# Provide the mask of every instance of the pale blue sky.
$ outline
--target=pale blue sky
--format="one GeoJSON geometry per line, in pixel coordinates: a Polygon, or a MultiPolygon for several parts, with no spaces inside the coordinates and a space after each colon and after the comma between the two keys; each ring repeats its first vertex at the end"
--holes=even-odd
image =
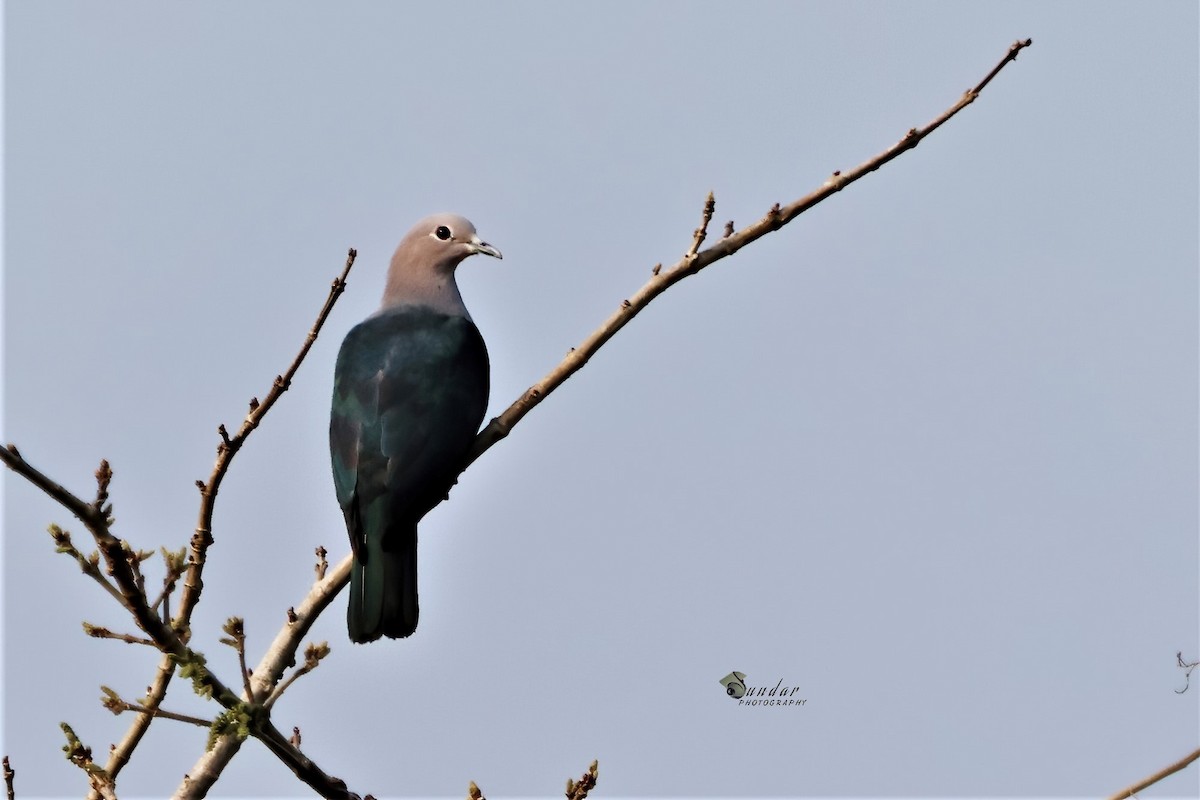
{"type": "MultiPolygon", "coordinates": [[[[1199,685],[1182,697],[1174,652],[1200,656],[1197,524],[1197,12],[1195,4],[968,3],[314,4],[7,3],[5,25],[4,438],[65,485],[86,494],[101,456],[113,463],[117,532],[142,548],[186,543],[222,421],[232,427],[294,355],[350,245],[360,252],[348,289],[292,388],[239,456],[223,488],[193,642],[228,679],[235,675],[233,652],[217,644],[224,618],[244,615],[253,662],[308,587],[317,543],[339,558],[349,549],[329,474],[326,429],[333,357],[343,334],[377,305],[390,252],[415,219],[437,209],[465,213],[506,258],[465,262],[459,284],[491,351],[495,415],[688,243],[707,191],[716,191],[718,222],[746,223],[885,148],[956,101],[1020,37],[1035,41],[970,108],[912,152],[759,243],[669,291],[475,466],[421,530],[421,627],[411,640],[351,646],[341,597],[313,630],[334,652],[276,706],[278,727],[301,726],[307,753],[362,794],[461,796],[473,778],[489,796],[552,795],[598,757],[601,795],[1101,796],[1197,747],[1199,685]],[[717,682],[730,671],[801,687],[804,709],[737,708],[717,682]]],[[[136,698],[156,668],[151,652],[82,636],[79,620],[131,629],[114,604],[50,546],[47,522],[84,532],[43,495],[5,476],[3,750],[14,758],[22,798],[82,793],[82,775],[61,757],[63,719],[100,753],[127,728],[98,704],[100,683],[136,698]]],[[[166,796],[203,751],[204,731],[159,721],[120,782],[122,796],[166,796]]],[[[259,744],[248,744],[218,785],[224,794],[306,794],[259,744]]],[[[1142,796],[1196,796],[1194,767],[1142,796]]],[[[177,681],[166,707],[215,715],[177,681]]]]}

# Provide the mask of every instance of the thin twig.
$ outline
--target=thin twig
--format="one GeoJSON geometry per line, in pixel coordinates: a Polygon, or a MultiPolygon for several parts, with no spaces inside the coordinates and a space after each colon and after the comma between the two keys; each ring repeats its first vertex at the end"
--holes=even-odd
{"type": "Polygon", "coordinates": [[[47,529],[55,543],[57,552],[68,555],[75,559],[82,572],[92,578],[109,594],[124,606],[124,599],[121,593],[105,575],[99,570],[99,554],[96,550],[86,556],[74,546],[70,532],[63,529],[55,524],[50,524],[47,529]]]}
{"type": "Polygon", "coordinates": [[[212,725],[212,720],[192,716],[169,711],[159,708],[150,708],[137,704],[125,702],[123,700],[122,710],[132,711],[157,717],[167,719],[188,723],[201,727],[207,728],[212,725]]]}
{"type": "Polygon", "coordinates": [[[143,600],[148,602],[148,596],[146,592],[144,575],[141,570],[141,563],[149,558],[153,555],[153,551],[143,551],[141,550],[135,551],[125,543],[126,558],[133,573],[135,586],[139,595],[143,600]]]}
{"type": "Polygon", "coordinates": [[[1177,662],[1180,669],[1185,669],[1185,686],[1181,689],[1175,690],[1177,694],[1181,694],[1186,693],[1190,685],[1190,676],[1197,666],[1200,666],[1200,661],[1194,662],[1185,662],[1182,657],[1182,651],[1177,651],[1177,662]]]}
{"type": "Polygon", "coordinates": [[[105,517],[111,524],[112,508],[108,503],[109,495],[108,490],[113,474],[110,464],[106,460],[102,459],[99,467],[94,474],[97,482],[97,492],[96,497],[92,504],[93,511],[105,517]]]}
{"type": "Polygon", "coordinates": [[[692,244],[684,257],[686,259],[694,257],[698,252],[707,235],[707,229],[715,211],[715,198],[714,193],[710,191],[708,195],[703,209],[701,223],[699,227],[694,231],[692,244]]]}
{"type": "Polygon", "coordinates": [[[206,728],[212,725],[212,720],[208,720],[201,718],[169,711],[159,708],[152,709],[141,705],[127,703],[125,706],[128,710],[161,718],[188,723],[206,728]]]}
{"type": "Polygon", "coordinates": [[[104,627],[93,625],[85,621],[82,624],[85,634],[91,637],[109,639],[130,643],[158,647],[152,639],[125,634],[118,634],[104,627]]]}
{"type": "Polygon", "coordinates": [[[11,767],[9,757],[5,755],[2,760],[4,783],[5,783],[7,800],[15,800],[15,793],[14,784],[15,772],[11,767]]]}
{"type": "Polygon", "coordinates": [[[207,728],[211,726],[213,720],[167,711],[160,708],[151,708],[139,703],[132,703],[121,698],[119,694],[107,686],[101,686],[102,695],[101,701],[105,708],[117,715],[127,711],[179,721],[207,728]]]}
{"type": "Polygon", "coordinates": [[[234,648],[237,654],[240,672],[242,677],[245,698],[250,704],[255,702],[254,690],[251,684],[251,677],[245,658],[245,641],[244,620],[239,617],[231,617],[225,623],[223,630],[229,638],[222,638],[220,642],[234,648]]]}
{"type": "Polygon", "coordinates": [[[1160,781],[1174,773],[1183,769],[1200,758],[1200,749],[1197,749],[1180,760],[1145,778],[1135,783],[1123,790],[1110,796],[1109,800],[1127,800],[1134,797],[1139,792],[1160,781]]]}
{"type": "Polygon", "coordinates": [[[265,708],[270,709],[284,692],[298,679],[312,671],[318,666],[320,661],[330,653],[330,648],[327,642],[310,643],[305,650],[305,663],[295,670],[289,677],[278,684],[264,703],[265,708]]]}
{"type": "Polygon", "coordinates": [[[186,554],[186,547],[172,553],[164,547],[160,549],[164,560],[165,570],[163,581],[163,586],[159,594],[151,604],[151,608],[157,611],[166,604],[170,594],[174,591],[177,581],[187,569],[186,554]]]}

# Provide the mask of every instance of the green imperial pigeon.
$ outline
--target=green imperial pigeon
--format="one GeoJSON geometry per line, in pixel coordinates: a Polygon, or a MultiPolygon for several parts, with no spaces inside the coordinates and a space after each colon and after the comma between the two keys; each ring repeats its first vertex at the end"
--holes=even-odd
{"type": "Polygon", "coordinates": [[[502,258],[500,251],[480,239],[472,223],[460,216],[442,213],[422,220],[404,237],[392,258],[381,308],[347,333],[336,362],[330,426],[331,461],[337,498],[344,513],[354,558],[347,618],[350,639],[357,643],[411,636],[418,624],[417,559],[417,526],[422,517],[445,497],[456,478],[485,414],[489,392],[489,363],[485,344],[464,305],[454,278],[457,265],[476,253],[502,258]]]}

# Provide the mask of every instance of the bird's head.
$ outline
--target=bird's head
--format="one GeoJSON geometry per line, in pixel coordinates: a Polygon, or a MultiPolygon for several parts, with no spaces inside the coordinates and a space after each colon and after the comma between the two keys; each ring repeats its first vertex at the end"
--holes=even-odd
{"type": "Polygon", "coordinates": [[[396,252],[396,257],[404,256],[408,266],[432,267],[435,272],[443,274],[454,269],[465,258],[478,253],[502,259],[502,254],[498,249],[480,239],[473,224],[464,217],[449,213],[440,213],[425,218],[416,224],[401,242],[396,252]]]}
{"type": "Polygon", "coordinates": [[[501,251],[480,239],[473,224],[463,216],[441,212],[422,219],[402,239],[393,256],[384,297],[383,308],[409,304],[424,304],[445,312],[466,314],[454,280],[454,269],[467,257],[480,253],[502,259],[501,251]]]}

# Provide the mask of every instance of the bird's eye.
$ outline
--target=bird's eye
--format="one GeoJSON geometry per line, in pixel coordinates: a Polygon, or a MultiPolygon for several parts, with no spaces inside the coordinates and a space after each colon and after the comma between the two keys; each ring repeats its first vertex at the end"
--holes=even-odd
{"type": "Polygon", "coordinates": [[[450,239],[452,234],[449,228],[443,225],[438,227],[435,231],[435,236],[440,240],[445,241],[450,239]]]}

